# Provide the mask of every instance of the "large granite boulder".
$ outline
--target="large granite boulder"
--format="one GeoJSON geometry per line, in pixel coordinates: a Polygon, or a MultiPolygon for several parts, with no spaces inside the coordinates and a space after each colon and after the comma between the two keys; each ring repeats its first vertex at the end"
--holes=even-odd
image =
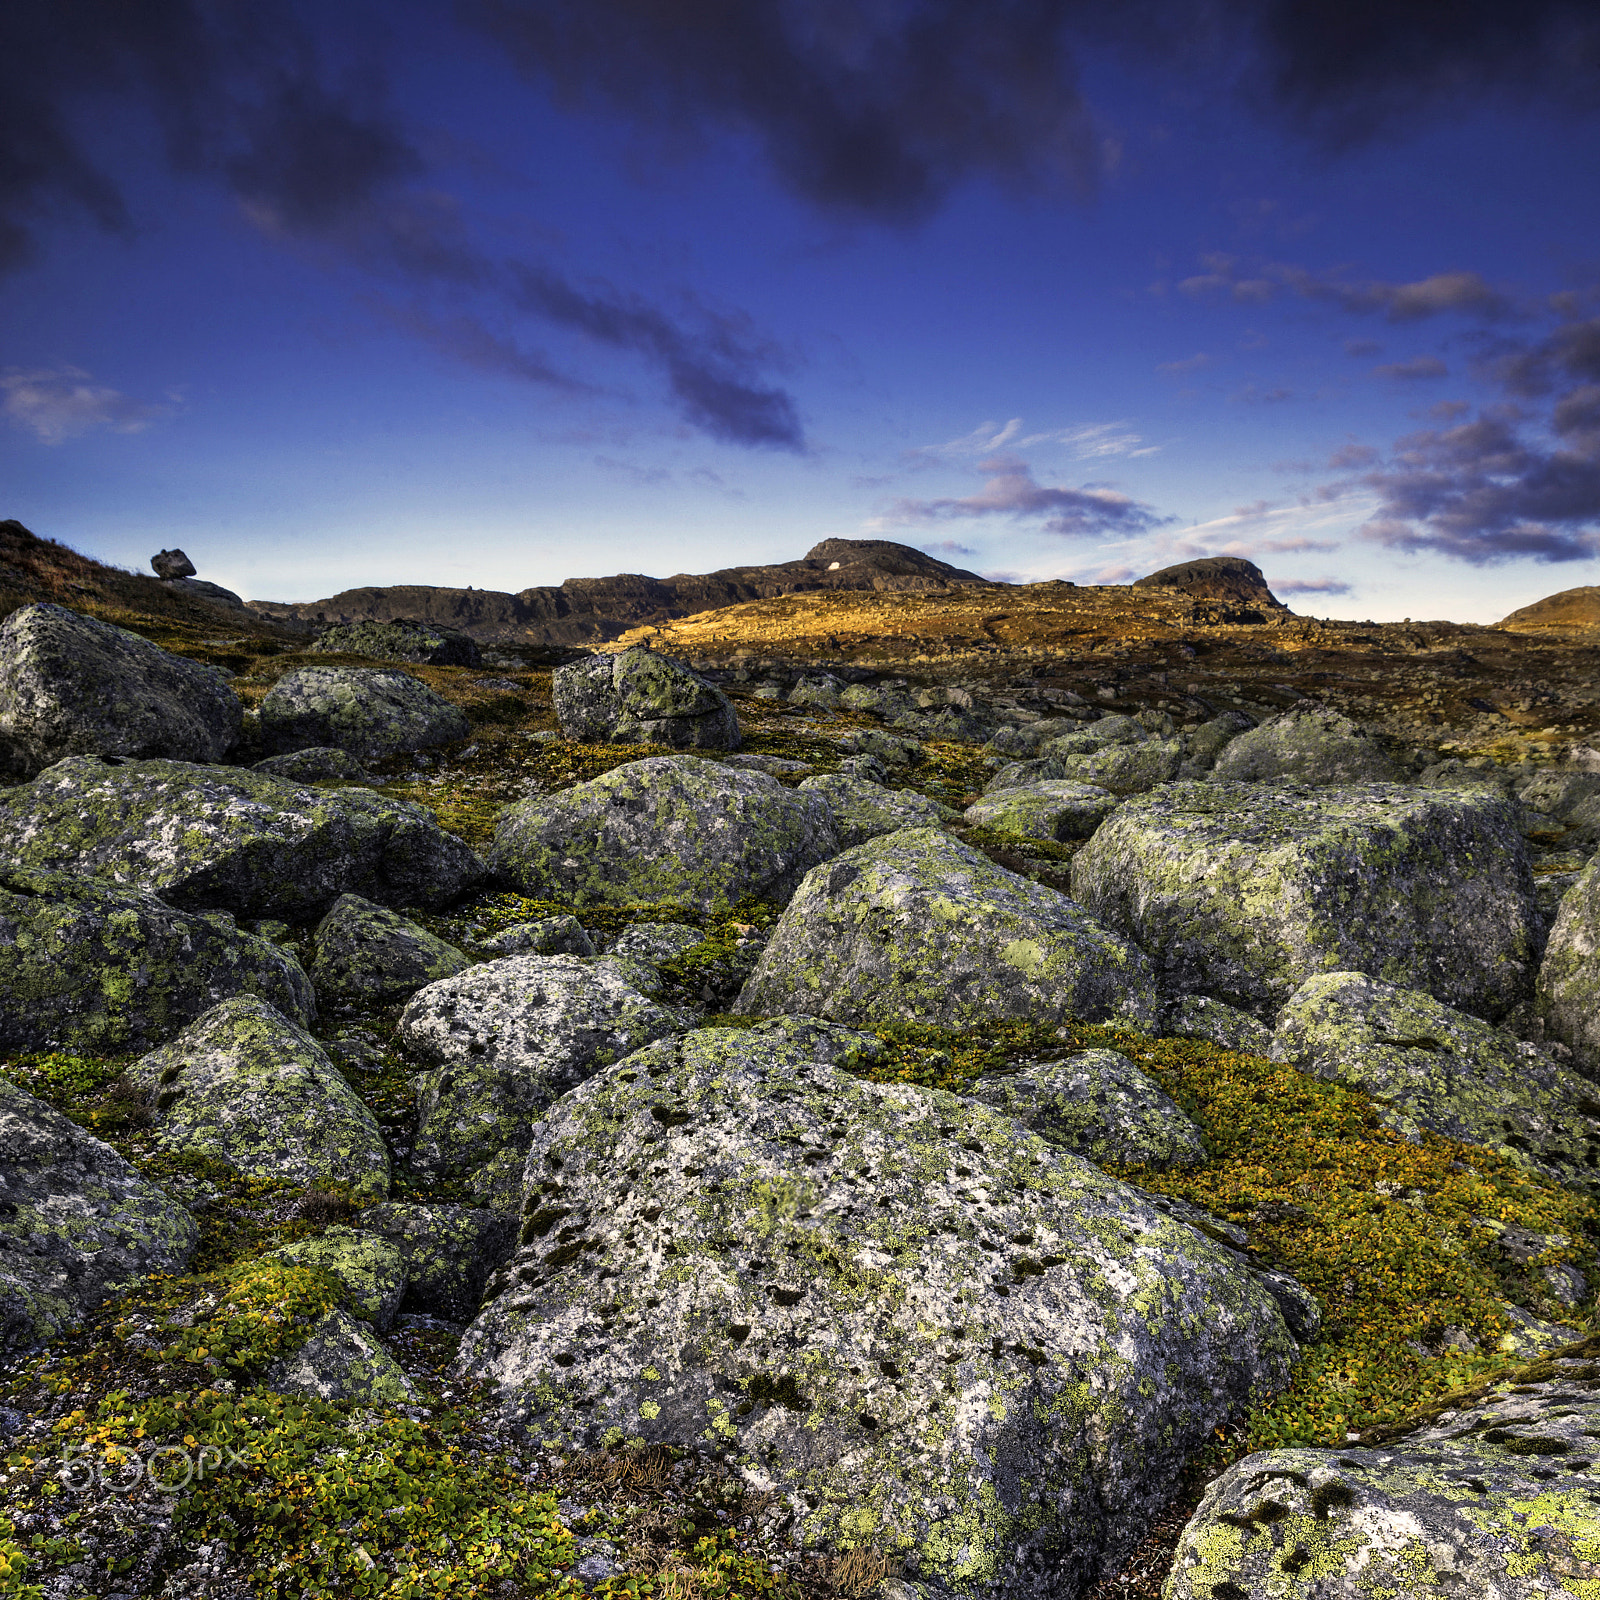
{"type": "Polygon", "coordinates": [[[25,866],[65,870],[149,890],[176,907],[198,910],[223,909],[243,917],[300,919],[323,913],[345,892],[355,892],[382,904],[442,907],[482,880],[485,868],[468,846],[443,831],[425,808],[358,789],[316,790],[252,771],[167,761],[112,764],[80,756],[59,762],[26,785],[0,793],[0,853],[25,866]]]}
{"type": "Polygon", "coordinates": [[[454,976],[471,965],[468,956],[412,921],[353,893],[341,896],[315,931],[311,978],[321,1004],[346,1003],[361,1006],[382,1005],[407,998],[425,985],[454,976]]]}
{"type": "Polygon", "coordinates": [[[678,749],[736,750],[742,741],[736,715],[727,697],[684,664],[642,646],[614,653],[597,655],[559,669],[553,676],[553,704],[564,735],[576,741],[666,745],[678,749]]]}
{"type": "Polygon", "coordinates": [[[810,872],[783,913],[735,1007],[747,1014],[800,1014],[865,1026],[910,1020],[968,1028],[999,1017],[1150,1020],[1159,1002],[1153,969],[1138,949],[1097,922],[1072,899],[1004,869],[939,830],[908,829],[862,844],[810,872]]]}
{"type": "Polygon", "coordinates": [[[367,658],[430,665],[451,665],[474,668],[481,665],[481,652],[476,641],[462,632],[409,618],[386,621],[363,619],[325,629],[309,647],[311,653],[348,654],[367,658]]]}
{"type": "Polygon", "coordinates": [[[976,1599],[1080,1594],[1135,1544],[1213,1428],[1285,1381],[1295,1348],[1272,1294],[1228,1253],[1158,1210],[1145,1196],[973,1102],[919,1087],[872,1085],[828,1063],[807,1036],[782,1028],[708,1029],[640,1051],[562,1097],[540,1124],[527,1163],[521,1248],[460,1345],[459,1370],[494,1382],[531,1439],[563,1454],[619,1438],[710,1443],[747,1482],[789,1501],[797,1544],[822,1550],[864,1545],[902,1562],[909,1583],[976,1599]]]}
{"type": "Polygon", "coordinates": [[[222,1003],[189,1027],[170,1044],[141,1058],[128,1069],[127,1080],[149,1097],[156,1115],[156,1143],[161,1150],[205,1155],[249,1175],[307,1185],[336,1181],[358,1193],[383,1198],[389,1185],[389,1154],[376,1121],[314,1039],[267,1003],[246,995],[222,1003]]]}
{"type": "Polygon", "coordinates": [[[0,1050],[33,1051],[56,1049],[87,1055],[116,1055],[161,1044],[228,997],[252,994],[302,1022],[315,1016],[311,984],[293,956],[266,940],[240,931],[226,913],[192,914],[179,911],[149,893],[65,874],[24,868],[0,871],[0,1050]]]}
{"type": "Polygon", "coordinates": [[[1573,1067],[1586,1077],[1600,1082],[1600,919],[1600,855],[1591,860],[1562,898],[1537,977],[1535,1007],[1546,1037],[1569,1048],[1573,1067]]]}
{"type": "Polygon", "coordinates": [[[1547,1178],[1600,1192],[1600,1111],[1591,1084],[1555,1063],[1532,1043],[1516,1043],[1491,1025],[1446,1006],[1426,994],[1395,987],[1359,973],[1325,973],[1307,980],[1279,1013],[1270,1054],[1320,1078],[1357,1087],[1373,1097],[1380,1120],[1413,1138],[1424,1128],[1467,1143],[1493,1146],[1547,1178]]]}
{"type": "Polygon", "coordinates": [[[397,1037],[409,1057],[432,1068],[417,1077],[419,1124],[410,1165],[419,1175],[463,1183],[479,1202],[513,1210],[532,1127],[552,1101],[595,1072],[646,1043],[688,1025],[676,1011],[656,1004],[631,981],[631,965],[603,958],[587,962],[575,956],[513,956],[480,965],[417,992],[402,1013],[397,1037]]]}
{"type": "Polygon", "coordinates": [[[1119,802],[1104,788],[1069,780],[1048,780],[1005,787],[986,795],[965,810],[965,821],[1019,837],[1058,842],[1088,838],[1119,802]]]}
{"type": "Polygon", "coordinates": [[[1379,785],[1331,789],[1185,781],[1123,803],[1073,859],[1073,893],[1096,917],[1141,944],[1173,992],[1203,993],[1261,1016],[1275,1011],[1309,976],[1326,971],[1359,971],[1429,994],[1471,1014],[1497,1019],[1532,989],[1540,927],[1528,855],[1509,804],[1497,795],[1379,785]]]}
{"type": "Polygon", "coordinates": [[[268,754],[285,754],[311,747],[333,746],[367,763],[467,738],[471,728],[464,713],[410,674],[394,669],[306,667],[281,677],[260,704],[260,739],[268,754]]]}
{"type": "Polygon", "coordinates": [[[239,739],[242,705],[221,670],[174,655],[128,631],[52,604],[34,604],[12,612],[0,626],[0,777],[8,766],[16,777],[30,775],[68,755],[97,754],[138,758],[162,756],[202,762],[219,761],[239,739]]]}
{"type": "Polygon", "coordinates": [[[799,792],[819,794],[832,809],[839,848],[847,848],[872,838],[908,827],[936,827],[957,815],[936,801],[911,790],[896,791],[878,783],[840,772],[807,778],[798,785],[799,792]]]}
{"type": "Polygon", "coordinates": [[[1220,782],[1262,782],[1278,784],[1342,785],[1399,780],[1403,772],[1384,748],[1349,719],[1313,702],[1292,708],[1231,739],[1217,757],[1212,772],[1220,782]]]}
{"type": "Polygon", "coordinates": [[[706,912],[724,912],[745,896],[783,904],[807,871],[839,850],[832,809],[821,796],[788,790],[770,776],[689,757],[662,756],[627,763],[591,781],[519,803],[503,812],[488,853],[491,868],[526,895],[579,905],[669,902],[690,905],[706,912]]]}
{"type": "Polygon", "coordinates": [[[112,1148],[42,1102],[0,1078],[0,1348],[9,1351],[47,1341],[111,1297],[158,1273],[179,1273],[186,1268],[198,1239],[198,1226],[190,1212],[159,1186],[145,1180],[112,1148]]]}
{"type": "Polygon", "coordinates": [[[1096,786],[1118,797],[1147,792],[1176,778],[1184,752],[1179,740],[1150,738],[1138,743],[1118,743],[1085,754],[1060,751],[1061,740],[1051,748],[1040,771],[1040,777],[1096,786]]]}

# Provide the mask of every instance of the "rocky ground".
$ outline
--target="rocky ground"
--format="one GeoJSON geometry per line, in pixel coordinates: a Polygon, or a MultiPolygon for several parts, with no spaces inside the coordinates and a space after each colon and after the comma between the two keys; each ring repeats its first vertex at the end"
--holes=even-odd
{"type": "Polygon", "coordinates": [[[12,786],[0,791],[0,1286],[6,1347],[0,1586],[41,1595],[942,1595],[1247,1596],[1368,1593],[1585,1594],[1600,1580],[1594,1308],[1600,1127],[1593,647],[1568,634],[1312,623],[1240,600],[1127,589],[795,594],[650,628],[654,648],[572,659],[404,626],[308,641],[229,608],[146,611],[91,570],[96,610],[145,639],[23,607],[0,629],[0,724],[12,786]]]}

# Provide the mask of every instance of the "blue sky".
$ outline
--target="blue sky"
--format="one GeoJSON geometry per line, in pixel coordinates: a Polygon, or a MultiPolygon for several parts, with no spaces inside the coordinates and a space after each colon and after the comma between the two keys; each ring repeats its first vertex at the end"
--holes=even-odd
{"type": "Polygon", "coordinates": [[[236,11],[191,0],[19,0],[0,25],[0,514],[125,566],[179,544],[206,576],[256,598],[309,599],[360,583],[421,582],[509,589],[619,571],[666,573],[793,557],[824,536],[896,538],[992,576],[1118,581],[1197,554],[1249,555],[1296,609],[1323,616],[1495,618],[1543,593],[1600,580],[1600,130],[1595,88],[1600,32],[1581,5],[1271,0],[1085,8],[1052,1],[465,0],[457,6],[268,3],[236,11]]]}

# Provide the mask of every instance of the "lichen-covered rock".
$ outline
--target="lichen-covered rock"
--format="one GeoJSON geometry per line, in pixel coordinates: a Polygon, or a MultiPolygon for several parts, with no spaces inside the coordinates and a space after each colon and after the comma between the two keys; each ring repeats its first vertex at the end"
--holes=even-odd
{"type": "Polygon", "coordinates": [[[553,705],[565,736],[574,740],[666,745],[678,749],[736,750],[742,741],[735,711],[725,695],[682,663],[643,647],[635,647],[614,653],[598,655],[556,670],[552,682],[553,705]]]}
{"type": "Polygon", "coordinates": [[[351,783],[370,784],[378,781],[348,752],[332,747],[312,747],[287,754],[270,757],[254,764],[253,771],[299,783],[321,780],[340,780],[351,783]]]}
{"type": "Polygon", "coordinates": [[[268,1258],[327,1272],[344,1287],[346,1308],[380,1332],[387,1331],[399,1309],[408,1283],[402,1251],[392,1242],[369,1229],[363,1213],[360,1228],[333,1226],[316,1236],[286,1245],[268,1253],[268,1258]]]}
{"type": "Polygon", "coordinates": [[[981,1077],[971,1086],[971,1097],[1002,1112],[1051,1143],[1102,1166],[1110,1164],[1142,1165],[1157,1169],[1203,1165],[1208,1157],[1199,1129],[1146,1073],[1120,1052],[1095,1048],[1061,1060],[1025,1064],[1020,1070],[981,1077]]]}
{"type": "Polygon", "coordinates": [[[68,755],[100,754],[138,758],[160,756],[206,762],[220,760],[239,738],[243,707],[220,670],[177,656],[128,631],[52,604],[34,604],[13,611],[0,626],[0,739],[19,775],[30,774],[68,755]]]}
{"type": "Polygon", "coordinates": [[[904,1563],[906,1579],[940,1593],[977,1597],[1077,1595],[1136,1542],[1214,1426],[1283,1382],[1295,1349],[1272,1296],[1225,1253],[1108,1176],[974,1102],[917,1087],[872,1085],[816,1058],[786,1032],[704,1030],[650,1046],[582,1085],[550,1108],[528,1157],[521,1248],[462,1342],[459,1369],[492,1380],[532,1436],[564,1451],[628,1437],[710,1445],[751,1484],[789,1500],[799,1543],[815,1548],[868,1547],[904,1563]]]}
{"type": "Polygon", "coordinates": [[[875,837],[909,827],[936,827],[957,816],[951,809],[912,790],[894,791],[883,785],[838,772],[806,779],[798,786],[800,792],[817,794],[827,802],[833,813],[840,848],[846,848],[875,837]]]}
{"type": "Polygon", "coordinates": [[[254,994],[304,1023],[314,1019],[313,988],[293,955],[266,940],[240,931],[227,913],[193,914],[179,911],[150,894],[63,873],[25,869],[0,870],[0,1050],[32,1051],[54,1049],[89,1055],[116,1055],[161,1044],[222,1001],[239,994],[254,994]]]}
{"type": "Polygon", "coordinates": [[[399,1250],[406,1281],[403,1309],[466,1323],[478,1312],[489,1277],[502,1266],[515,1247],[518,1225],[514,1214],[451,1204],[406,1205],[390,1202],[367,1208],[360,1216],[361,1227],[386,1239],[399,1250]]]}
{"type": "Polygon", "coordinates": [[[1544,953],[1536,983],[1535,1008],[1547,1038],[1565,1045],[1571,1051],[1573,1068],[1588,1078],[1600,1081],[1600,917],[1600,855],[1591,860],[1562,898],[1544,953]]]}
{"type": "Polygon", "coordinates": [[[1211,771],[1224,748],[1238,735],[1256,725],[1248,716],[1238,712],[1225,712],[1201,724],[1182,738],[1185,754],[1179,770],[1179,777],[1188,778],[1200,776],[1211,771]]]}
{"type": "Polygon", "coordinates": [[[1225,1049],[1266,1056],[1271,1050],[1272,1030],[1257,1018],[1206,995],[1179,995],[1169,1002],[1162,1012],[1161,1031],[1166,1036],[1202,1039],[1225,1049]]]}
{"type": "Polygon", "coordinates": [[[1066,896],[1007,871],[939,830],[913,828],[870,841],[811,871],[780,919],[736,1005],[745,1014],[795,1013],[866,1026],[909,1020],[969,1028],[998,1017],[1149,1020],[1158,1001],[1151,965],[1135,947],[1103,927],[1066,896]]]}
{"type": "Polygon", "coordinates": [[[1344,785],[1398,780],[1403,773],[1385,749],[1348,718],[1312,702],[1292,708],[1233,738],[1217,757],[1213,770],[1217,781],[1320,785],[1344,785]]]}
{"type": "Polygon", "coordinates": [[[471,848],[443,830],[423,807],[358,790],[318,791],[252,771],[165,761],[111,765],[87,756],[60,761],[26,785],[0,792],[0,853],[25,866],[69,871],[147,890],[182,910],[226,910],[238,916],[302,918],[322,914],[346,891],[384,904],[436,908],[449,904],[481,880],[486,869],[471,848]]]}
{"type": "Polygon", "coordinates": [[[703,942],[704,934],[698,929],[678,922],[632,923],[617,939],[609,951],[612,956],[658,966],[679,956],[703,942]]]}
{"type": "Polygon", "coordinates": [[[1527,852],[1507,803],[1499,796],[1376,785],[1329,790],[1186,781],[1124,803],[1076,854],[1072,870],[1073,895],[1105,923],[1132,938],[1152,957],[1170,991],[1206,994],[1258,1015],[1271,1014],[1305,980],[1320,971],[1359,971],[1423,991],[1472,1014],[1498,1018],[1529,992],[1535,968],[1539,922],[1527,852]]]}
{"type": "Polygon", "coordinates": [[[477,1200],[507,1210],[515,1206],[522,1165],[535,1121],[554,1099],[602,1068],[648,1042],[687,1026],[679,1013],[656,1004],[630,982],[625,964],[604,958],[589,962],[570,956],[512,956],[481,965],[417,992],[402,1014],[397,1035],[408,1056],[433,1068],[417,1077],[419,1124],[411,1164],[420,1175],[462,1181],[477,1200]]]}
{"type": "Polygon", "coordinates": [[[456,975],[472,964],[462,952],[409,919],[352,893],[341,896],[315,931],[315,952],[310,975],[321,1004],[381,1005],[406,998],[426,985],[456,975]]]}
{"type": "Polygon", "coordinates": [[[385,1196],[389,1181],[389,1155],[375,1120],[313,1038],[269,1005],[251,997],[239,997],[215,1007],[166,1046],[148,1054],[128,1069],[127,1078],[150,1097],[157,1117],[155,1140],[161,1150],[198,1153],[250,1175],[305,1185],[330,1182],[346,1184],[357,1194],[385,1196]]]}
{"type": "Polygon", "coordinates": [[[985,796],[965,810],[965,821],[1021,837],[1060,842],[1088,838],[1119,802],[1107,790],[1088,784],[1062,780],[1050,780],[1003,788],[985,796]]]}
{"type": "Polygon", "coordinates": [[[418,1397],[407,1375],[370,1329],[340,1308],[325,1313],[312,1328],[309,1337],[297,1351],[273,1364],[265,1374],[266,1385],[278,1392],[326,1401],[381,1407],[413,1402],[418,1397]]]}
{"type": "Polygon", "coordinates": [[[871,756],[888,768],[894,770],[919,764],[924,758],[924,750],[920,740],[900,736],[880,729],[854,729],[839,739],[838,748],[850,754],[871,756]]]}
{"type": "Polygon", "coordinates": [[[480,943],[480,948],[504,955],[527,953],[543,955],[568,954],[587,957],[596,954],[592,939],[575,916],[561,915],[510,925],[480,943]]]}
{"type": "Polygon", "coordinates": [[[1090,754],[1113,746],[1143,743],[1148,735],[1146,729],[1133,717],[1112,713],[1085,725],[1057,722],[1036,723],[1020,731],[1030,736],[1029,741],[1043,756],[1090,754]]]}
{"type": "Polygon", "coordinates": [[[199,1235],[194,1217],[162,1188],[145,1180],[113,1149],[41,1101],[0,1078],[0,1347],[8,1351],[46,1341],[110,1298],[156,1273],[177,1273],[186,1269],[199,1235]]]}
{"type": "Polygon", "coordinates": [[[1085,754],[1050,754],[1042,775],[1098,787],[1120,797],[1145,792],[1175,778],[1183,756],[1182,746],[1176,739],[1151,739],[1135,744],[1116,744],[1085,754]]]}
{"type": "Polygon", "coordinates": [[[383,621],[364,619],[325,629],[308,648],[315,653],[343,654],[418,664],[480,667],[482,654],[475,639],[456,630],[410,619],[383,621]]]}
{"type": "Polygon", "coordinates": [[[1530,1382],[1490,1384],[1417,1431],[1384,1443],[1264,1451],[1247,1456],[1214,1480],[1180,1541],[1166,1594],[1172,1600],[1265,1596],[1279,1600],[1550,1600],[1587,1597],[1600,1585],[1600,1469],[1597,1465],[1600,1405],[1589,1391],[1593,1339],[1526,1375],[1530,1382]]]}
{"type": "Polygon", "coordinates": [[[708,912],[725,912],[745,895],[782,904],[808,870],[839,851],[832,810],[821,797],[789,790],[767,775],[686,757],[654,757],[624,764],[597,778],[549,796],[529,798],[502,813],[489,853],[490,866],[525,894],[577,904],[677,902],[708,912]]]}
{"type": "Polygon", "coordinates": [[[465,714],[415,677],[396,669],[305,667],[281,677],[259,705],[261,745],[272,754],[285,754],[311,747],[333,746],[367,763],[463,739],[471,732],[465,714]]]}
{"type": "Polygon", "coordinates": [[[1311,978],[1294,993],[1278,1017],[1270,1054],[1319,1078],[1356,1087],[1375,1098],[1380,1120],[1413,1138],[1423,1127],[1461,1142],[1493,1146],[1548,1178],[1600,1191],[1600,1111],[1589,1083],[1557,1064],[1531,1043],[1515,1044],[1496,1029],[1416,991],[1397,988],[1359,973],[1327,973],[1311,978]]]}

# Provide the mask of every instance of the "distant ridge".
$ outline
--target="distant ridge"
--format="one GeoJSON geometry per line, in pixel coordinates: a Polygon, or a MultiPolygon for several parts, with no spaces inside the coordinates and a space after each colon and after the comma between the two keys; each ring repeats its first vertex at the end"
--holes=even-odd
{"type": "Polygon", "coordinates": [[[1264,608],[1281,612],[1289,610],[1272,592],[1261,570],[1253,562],[1237,557],[1214,557],[1194,560],[1165,568],[1135,581],[1133,587],[1171,589],[1195,599],[1218,601],[1229,605],[1264,608]]]}
{"type": "Polygon", "coordinates": [[[1566,636],[1600,631],[1600,586],[1581,586],[1550,595],[1510,613],[1495,625],[1498,629],[1512,632],[1566,636]]]}

